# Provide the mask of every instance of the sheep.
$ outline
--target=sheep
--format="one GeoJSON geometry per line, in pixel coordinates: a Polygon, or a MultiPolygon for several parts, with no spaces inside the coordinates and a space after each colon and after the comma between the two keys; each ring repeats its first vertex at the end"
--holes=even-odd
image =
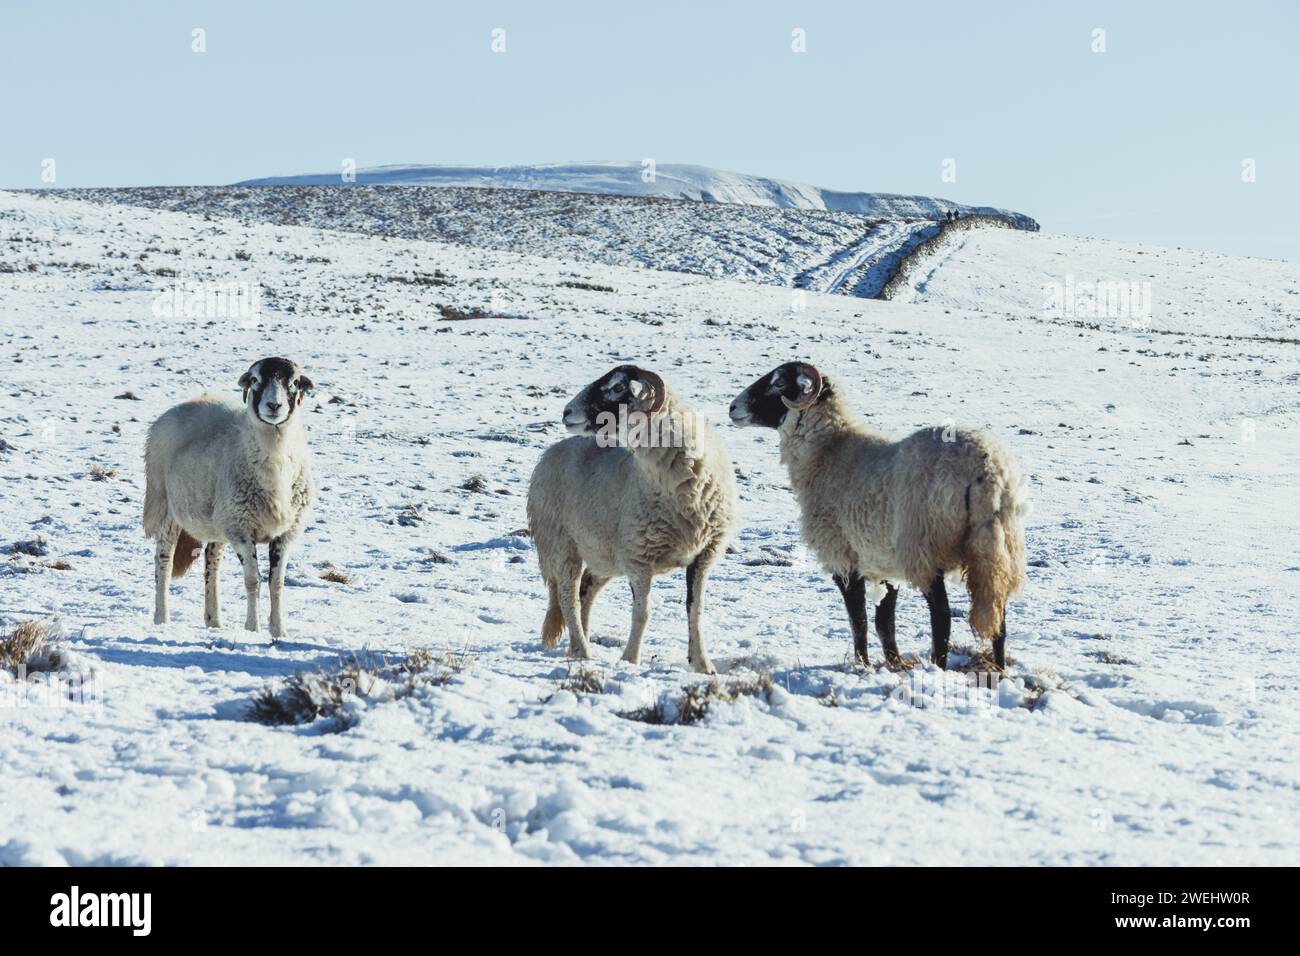
{"type": "Polygon", "coordinates": [[[300,411],[313,384],[296,363],[277,357],[258,360],[238,379],[243,405],[209,394],[170,408],[149,427],[145,452],[146,487],[143,520],[145,535],[155,539],[155,625],[168,622],[168,577],[182,577],[204,547],[205,626],[220,627],[218,600],[218,568],[225,543],[231,543],[242,565],[247,602],[245,628],[257,632],[260,581],[256,544],[269,544],[270,632],[273,642],[286,635],[280,602],[289,548],[304,527],[313,495],[311,466],[300,411]]]}
{"type": "Polygon", "coordinates": [[[886,591],[877,608],[876,628],[888,665],[900,662],[894,634],[895,582],[906,581],[922,590],[930,609],[933,662],[946,669],[951,621],[944,578],[947,573],[963,571],[971,600],[969,623],[980,639],[992,638],[995,666],[1005,669],[1006,603],[1026,582],[1026,558],[1022,519],[1029,509],[1018,465],[1010,451],[992,435],[977,430],[926,428],[896,442],[859,424],[832,383],[810,364],[791,361],[769,372],[740,393],[730,406],[732,423],[778,429],[781,461],[786,465],[801,512],[803,533],[808,547],[832,575],[848,610],[856,656],[867,662],[866,588],[883,584],[886,591]]]}
{"type": "Polygon", "coordinates": [[[592,605],[599,591],[614,577],[628,577],[632,589],[633,607],[630,635],[622,660],[637,665],[649,616],[652,577],[685,566],[689,664],[696,672],[715,673],[703,643],[700,621],[706,578],[733,536],[737,495],[732,465],[718,435],[672,393],[657,374],[631,365],[619,365],[583,389],[562,411],[565,428],[574,435],[547,448],[531,476],[527,507],[529,525],[548,592],[548,606],[542,629],[543,647],[554,648],[563,629],[570,631],[569,655],[586,660],[591,654],[587,636],[592,605]]]}

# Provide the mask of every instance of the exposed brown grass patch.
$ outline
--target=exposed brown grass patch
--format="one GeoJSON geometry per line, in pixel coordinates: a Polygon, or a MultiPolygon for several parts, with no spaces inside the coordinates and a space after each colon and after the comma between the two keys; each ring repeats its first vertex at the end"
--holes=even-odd
{"type": "Polygon", "coordinates": [[[885,661],[883,652],[876,651],[872,653],[870,662],[866,665],[851,651],[847,651],[844,656],[841,668],[845,673],[857,673],[863,675],[872,675],[884,670],[895,672],[907,672],[925,664],[927,659],[916,654],[901,654],[899,658],[891,663],[885,661]]]}
{"type": "Polygon", "coordinates": [[[603,669],[599,672],[589,664],[577,661],[569,661],[566,674],[559,684],[559,689],[569,691],[578,696],[603,693],[605,676],[603,669]]]}
{"type": "Polygon", "coordinates": [[[484,319],[488,317],[488,313],[480,307],[473,307],[466,309],[444,304],[438,306],[441,321],[460,321],[484,319]]]}
{"type": "MultiPolygon", "coordinates": [[[[986,672],[1001,673],[1003,669],[998,667],[994,659],[991,645],[982,644],[974,648],[964,645],[950,645],[947,670],[962,673],[982,673],[986,672]]],[[[1013,661],[1008,654],[1007,661],[1008,667],[1013,661]]]]}
{"type": "Polygon", "coordinates": [[[320,578],[326,581],[343,585],[350,585],[352,581],[351,577],[346,573],[335,566],[331,563],[325,562],[322,567],[320,578]]]}
{"type": "Polygon", "coordinates": [[[1105,664],[1124,666],[1134,666],[1136,662],[1128,658],[1104,650],[1091,653],[1089,656],[1098,661],[1105,664]]]}
{"type": "Polygon", "coordinates": [[[751,677],[734,679],[724,682],[714,677],[709,681],[684,686],[680,701],[674,702],[662,696],[655,704],[618,714],[625,718],[652,724],[672,723],[685,725],[697,723],[705,718],[716,703],[731,703],[743,696],[755,696],[768,701],[775,683],[771,672],[762,672],[751,677]]]}
{"type": "Polygon", "coordinates": [[[556,284],[560,287],[578,289],[582,290],[612,293],[616,291],[614,287],[590,282],[575,280],[564,280],[556,284]]]}
{"type": "Polygon", "coordinates": [[[466,653],[439,652],[424,648],[412,652],[395,664],[382,657],[358,656],[342,659],[335,670],[298,671],[286,678],[280,687],[267,687],[251,701],[247,713],[248,719],[272,725],[292,725],[310,723],[321,718],[334,719],[336,733],[353,725],[353,719],[344,711],[349,700],[371,698],[382,688],[395,700],[407,697],[421,687],[445,685],[454,676],[472,665],[474,658],[466,653]]]}
{"type": "Polygon", "coordinates": [[[32,673],[60,670],[67,664],[64,655],[55,644],[58,634],[51,622],[33,619],[21,622],[13,627],[0,641],[0,666],[17,675],[21,672],[32,673]]]}
{"type": "Polygon", "coordinates": [[[48,545],[44,538],[39,535],[33,539],[15,542],[9,546],[8,552],[12,555],[25,555],[33,557],[41,557],[48,554],[48,545]]]}
{"type": "Polygon", "coordinates": [[[117,473],[116,469],[108,468],[98,464],[94,464],[87,470],[87,476],[93,480],[98,481],[107,481],[117,477],[117,473]]]}

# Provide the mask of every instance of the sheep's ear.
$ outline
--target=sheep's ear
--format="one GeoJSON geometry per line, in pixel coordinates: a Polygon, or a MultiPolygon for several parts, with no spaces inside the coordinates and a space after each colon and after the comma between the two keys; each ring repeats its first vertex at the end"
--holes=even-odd
{"type": "Polygon", "coordinates": [[[242,389],[243,395],[243,401],[246,402],[247,400],[248,391],[251,385],[251,369],[242,374],[237,385],[242,389]]]}
{"type": "Polygon", "coordinates": [[[313,382],[306,375],[300,375],[295,383],[298,390],[297,401],[300,406],[304,400],[306,396],[312,392],[314,388],[313,382]]]}

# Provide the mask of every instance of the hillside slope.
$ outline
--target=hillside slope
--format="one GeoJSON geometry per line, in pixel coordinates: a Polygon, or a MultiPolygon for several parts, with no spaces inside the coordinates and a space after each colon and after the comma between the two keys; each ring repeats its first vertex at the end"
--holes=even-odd
{"type": "Polygon", "coordinates": [[[269,186],[265,187],[161,187],[60,190],[39,193],[236,219],[245,223],[293,224],[409,239],[434,240],[505,251],[522,251],[554,258],[690,273],[805,289],[869,296],[880,284],[897,251],[935,228],[925,220],[874,219],[851,213],[626,196],[566,193],[513,189],[410,186],[353,186],[338,190],[309,186],[269,186]]]}
{"type": "MultiPolygon", "coordinates": [[[[356,170],[356,184],[484,187],[659,197],[711,202],[856,213],[878,218],[942,219],[948,211],[993,215],[1006,219],[1021,229],[1037,229],[1037,222],[1022,214],[990,207],[974,207],[933,197],[826,190],[820,187],[687,164],[656,164],[651,178],[641,163],[628,161],[506,166],[419,165],[374,167],[356,170]]],[[[341,185],[339,172],[249,179],[236,185],[341,185]]]]}

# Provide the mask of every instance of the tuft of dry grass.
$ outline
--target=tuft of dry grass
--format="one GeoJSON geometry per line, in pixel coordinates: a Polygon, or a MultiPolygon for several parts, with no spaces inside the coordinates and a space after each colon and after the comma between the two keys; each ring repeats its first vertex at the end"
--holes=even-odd
{"type": "Polygon", "coordinates": [[[353,579],[346,573],[338,568],[330,562],[325,562],[322,566],[320,577],[326,581],[343,585],[350,585],[353,579]]]}
{"type": "Polygon", "coordinates": [[[614,287],[596,283],[578,280],[563,280],[558,283],[559,287],[602,292],[612,293],[616,291],[614,287]]]}
{"type": "Polygon", "coordinates": [[[1104,650],[1095,652],[1089,655],[1094,659],[1102,663],[1106,664],[1122,666],[1134,666],[1136,662],[1128,658],[1104,650]]]}
{"type": "Polygon", "coordinates": [[[117,471],[111,468],[107,468],[98,464],[94,464],[88,469],[87,474],[92,480],[99,481],[106,481],[117,477],[117,471]]]}
{"type": "Polygon", "coordinates": [[[1078,700],[1078,693],[1068,684],[1055,674],[1042,668],[1031,674],[1025,674],[1023,678],[1026,690],[1021,706],[1030,711],[1035,710],[1045,693],[1049,691],[1061,692],[1078,700]]]}
{"type": "Polygon", "coordinates": [[[578,695],[603,693],[605,677],[604,671],[598,672],[588,664],[573,660],[569,661],[566,675],[559,683],[559,690],[566,690],[578,695]]]}
{"type": "Polygon", "coordinates": [[[460,321],[484,319],[488,317],[487,312],[477,306],[466,309],[444,304],[438,306],[441,321],[460,321]]]}
{"type": "Polygon", "coordinates": [[[421,687],[445,685],[456,675],[473,664],[473,657],[467,653],[437,652],[424,647],[411,653],[395,664],[382,657],[358,656],[342,659],[334,671],[296,672],[285,679],[281,687],[268,686],[252,700],[247,711],[248,719],[271,725],[292,725],[310,723],[321,718],[335,719],[335,731],[347,730],[353,723],[344,706],[350,699],[371,697],[379,685],[392,686],[392,700],[407,697],[421,687]]]}
{"type": "Polygon", "coordinates": [[[652,724],[674,723],[685,725],[697,723],[705,718],[715,703],[732,703],[743,696],[755,696],[769,701],[775,681],[771,673],[765,671],[748,678],[741,678],[723,682],[715,677],[709,681],[684,686],[680,701],[676,702],[675,711],[671,701],[661,697],[655,704],[618,714],[625,718],[652,724]]]}
{"type": "MultiPolygon", "coordinates": [[[[965,645],[950,644],[947,670],[962,673],[1002,673],[1003,669],[998,667],[994,659],[991,645],[982,642],[975,648],[965,645]]],[[[1008,654],[1007,663],[1008,667],[1014,662],[1008,654]]]]}
{"type": "Polygon", "coordinates": [[[846,673],[856,673],[862,675],[872,675],[883,670],[893,672],[907,672],[926,663],[926,658],[911,653],[901,654],[898,659],[891,662],[885,660],[883,652],[872,648],[869,663],[864,665],[861,659],[852,651],[846,651],[839,669],[846,673]]]}
{"type": "Polygon", "coordinates": [[[50,621],[32,619],[18,623],[7,635],[0,639],[0,666],[15,674],[23,671],[30,673],[54,671],[62,669],[67,664],[64,656],[55,643],[58,636],[57,630],[50,621]]]}
{"type": "Polygon", "coordinates": [[[33,557],[42,557],[48,554],[48,545],[44,538],[38,535],[35,539],[15,542],[8,548],[10,555],[25,555],[33,557]]]}

